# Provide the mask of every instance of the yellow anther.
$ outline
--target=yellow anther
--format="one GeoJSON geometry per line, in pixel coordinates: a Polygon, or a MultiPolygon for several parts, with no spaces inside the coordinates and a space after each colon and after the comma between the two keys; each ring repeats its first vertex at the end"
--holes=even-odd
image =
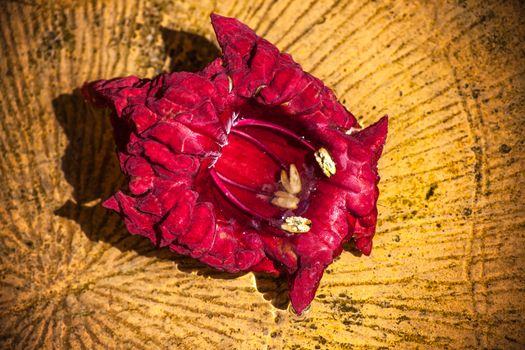
{"type": "Polygon", "coordinates": [[[322,147],[314,153],[317,162],[321,168],[324,174],[328,177],[330,177],[336,173],[336,167],[335,163],[327,150],[323,147],[322,147]]]}
{"type": "Polygon", "coordinates": [[[288,209],[296,209],[299,202],[299,198],[298,198],[294,195],[284,191],[277,191],[274,193],[274,197],[271,202],[272,204],[281,208],[288,209]]]}
{"type": "Polygon", "coordinates": [[[291,163],[289,172],[289,176],[285,170],[281,170],[281,183],[283,187],[287,192],[295,195],[296,194],[300,193],[302,187],[300,175],[295,165],[291,163]]]}
{"type": "Polygon", "coordinates": [[[281,225],[281,229],[282,229],[288,232],[295,233],[304,233],[308,232],[311,228],[312,223],[309,219],[298,216],[290,216],[286,218],[285,217],[285,222],[281,225]]]}

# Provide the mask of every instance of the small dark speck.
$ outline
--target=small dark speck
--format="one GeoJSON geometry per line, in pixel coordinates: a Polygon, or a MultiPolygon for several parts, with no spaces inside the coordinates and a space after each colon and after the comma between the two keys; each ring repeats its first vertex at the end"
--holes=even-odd
{"type": "Polygon", "coordinates": [[[397,242],[401,242],[399,241],[401,240],[399,235],[395,235],[397,236],[394,236],[393,241],[397,242]]]}
{"type": "Polygon", "coordinates": [[[442,227],[441,223],[437,223],[436,226],[437,228],[441,228],[442,227]]]}
{"type": "Polygon", "coordinates": [[[324,294],[319,294],[318,293],[317,298],[322,299],[326,298],[326,295],[324,294]]]}
{"type": "Polygon", "coordinates": [[[372,109],[375,110],[376,108],[376,106],[373,106],[372,109]]]}
{"type": "Polygon", "coordinates": [[[425,199],[428,200],[434,195],[435,191],[437,188],[438,187],[437,184],[431,184],[431,185],[428,190],[425,196],[425,199]]]}
{"type": "Polygon", "coordinates": [[[343,304],[339,307],[339,311],[343,312],[344,313],[357,313],[360,311],[355,307],[350,305],[344,304],[343,304]]]}
{"type": "Polygon", "coordinates": [[[58,35],[53,31],[50,31],[49,30],[48,35],[49,40],[53,40],[57,39],[58,35]]]}
{"type": "Polygon", "coordinates": [[[317,344],[316,346],[315,344],[315,349],[321,349],[321,346],[317,344]]]}
{"type": "Polygon", "coordinates": [[[397,318],[397,324],[399,324],[404,321],[408,321],[411,319],[405,315],[403,315],[397,318]]]}
{"type": "Polygon", "coordinates": [[[319,343],[324,344],[328,343],[327,342],[327,341],[324,337],[320,336],[318,338],[319,343]]]}
{"type": "Polygon", "coordinates": [[[478,98],[480,94],[480,90],[478,89],[473,89],[472,92],[472,96],[476,99],[478,98]]]}
{"type": "Polygon", "coordinates": [[[499,148],[499,151],[504,154],[505,154],[509,153],[512,149],[509,145],[505,144],[501,144],[499,148]]]}
{"type": "Polygon", "coordinates": [[[472,214],[472,210],[469,208],[464,208],[463,213],[464,215],[468,217],[469,216],[472,214]]]}
{"type": "Polygon", "coordinates": [[[403,96],[403,92],[401,91],[399,91],[399,96],[403,96]]]}
{"type": "Polygon", "coordinates": [[[478,154],[481,153],[482,150],[480,146],[475,146],[471,147],[471,149],[473,152],[478,154]]]}
{"type": "Polygon", "coordinates": [[[33,242],[28,240],[29,241],[25,241],[26,246],[31,249],[34,247],[34,243],[33,242]]]}
{"type": "Polygon", "coordinates": [[[518,343],[519,342],[515,339],[507,335],[505,335],[505,339],[506,339],[514,343],[518,343]]]}

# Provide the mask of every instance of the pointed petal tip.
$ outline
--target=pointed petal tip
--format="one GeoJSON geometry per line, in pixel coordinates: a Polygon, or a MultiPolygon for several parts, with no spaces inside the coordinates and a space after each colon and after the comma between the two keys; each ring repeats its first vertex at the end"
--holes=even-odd
{"type": "Polygon", "coordinates": [[[307,304],[305,305],[302,301],[298,300],[295,300],[291,299],[290,302],[293,312],[294,313],[298,316],[302,316],[303,312],[309,308],[307,307],[311,304],[307,304]]]}
{"type": "Polygon", "coordinates": [[[378,125],[377,126],[382,132],[386,137],[386,135],[388,131],[389,116],[387,115],[385,115],[379,119],[374,125],[378,125]]]}
{"type": "Polygon", "coordinates": [[[357,133],[356,136],[369,150],[376,154],[378,158],[382,151],[384,145],[386,141],[388,130],[388,116],[386,115],[379,120],[373,124],[362,130],[357,133]]]}
{"type": "Polygon", "coordinates": [[[102,204],[102,206],[107,209],[113,210],[117,212],[120,212],[120,209],[119,204],[115,196],[114,195],[106,199],[102,204]]]}
{"type": "Polygon", "coordinates": [[[222,28],[233,25],[238,24],[243,24],[237,20],[237,19],[220,15],[216,13],[211,13],[210,16],[211,22],[214,29],[217,34],[222,28]]]}
{"type": "Polygon", "coordinates": [[[224,17],[214,12],[213,11],[210,15],[211,22],[214,27],[216,25],[214,24],[218,22],[224,17]]]}
{"type": "Polygon", "coordinates": [[[238,18],[224,16],[213,11],[210,15],[211,22],[214,29],[218,26],[231,25],[240,25],[242,26],[247,27],[247,25],[237,19],[238,18]]]}
{"type": "Polygon", "coordinates": [[[213,22],[226,18],[228,17],[226,17],[221,15],[215,12],[212,12],[210,15],[210,17],[212,21],[213,22]]]}
{"type": "Polygon", "coordinates": [[[386,138],[386,137],[388,130],[388,119],[389,119],[388,115],[385,115],[382,117],[377,121],[373,124],[369,126],[365,129],[362,131],[369,130],[370,134],[374,134],[378,137],[382,137],[386,138]]]}
{"type": "Polygon", "coordinates": [[[356,247],[366,256],[369,256],[371,253],[373,243],[372,242],[371,238],[364,238],[360,239],[357,239],[355,243],[356,247]]]}
{"type": "Polygon", "coordinates": [[[218,43],[225,52],[228,47],[233,47],[234,51],[238,51],[242,54],[245,54],[245,50],[251,49],[251,43],[257,39],[255,32],[245,24],[235,18],[227,17],[214,13],[210,15],[212,25],[216,35],[218,43]]]}
{"type": "Polygon", "coordinates": [[[290,280],[289,282],[290,292],[289,290],[290,301],[295,312],[300,315],[306,310],[307,310],[314,298],[326,266],[320,263],[316,263],[313,265],[300,268],[290,280]]]}

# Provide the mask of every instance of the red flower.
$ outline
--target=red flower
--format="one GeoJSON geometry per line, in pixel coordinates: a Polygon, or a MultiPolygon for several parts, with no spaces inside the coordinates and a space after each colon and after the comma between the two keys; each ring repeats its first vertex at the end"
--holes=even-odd
{"type": "Polygon", "coordinates": [[[212,15],[212,22],[224,55],[211,62],[202,72],[163,74],[151,80],[131,77],[97,81],[84,86],[83,93],[94,105],[113,107],[112,121],[121,169],[129,178],[129,195],[120,191],[104,202],[103,206],[114,210],[122,216],[130,233],[148,237],[155,244],[195,258],[216,268],[232,272],[249,271],[288,274],[292,306],[300,315],[313,299],[324,270],[341,252],[343,243],[351,239],[365,255],[370,253],[376,223],[378,188],[377,162],[387,134],[387,117],[362,130],[353,115],[340,104],[332,92],[321,81],[305,72],[292,59],[235,19],[212,15]]]}

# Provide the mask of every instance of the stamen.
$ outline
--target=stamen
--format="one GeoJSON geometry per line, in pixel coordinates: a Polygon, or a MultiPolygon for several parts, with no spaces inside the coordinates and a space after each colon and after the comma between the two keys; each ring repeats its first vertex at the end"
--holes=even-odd
{"type": "Polygon", "coordinates": [[[258,95],[259,93],[263,88],[267,87],[267,85],[263,85],[265,84],[258,86],[255,91],[253,95],[254,97],[258,95]]]}
{"type": "Polygon", "coordinates": [[[282,191],[278,191],[274,193],[275,197],[272,199],[271,203],[276,206],[285,209],[296,209],[299,202],[299,198],[298,198],[292,194],[282,191]]]}
{"type": "Polygon", "coordinates": [[[219,189],[226,197],[228,199],[236,206],[248,214],[254,217],[258,218],[262,220],[267,220],[270,219],[254,211],[246,206],[238,200],[232,192],[228,190],[228,189],[220,178],[214,170],[212,169],[210,172],[211,177],[216,185],[219,189]]]}
{"type": "Polygon", "coordinates": [[[281,170],[281,173],[280,180],[283,187],[287,192],[291,192],[291,190],[289,178],[287,173],[285,170],[281,170]]]}
{"type": "Polygon", "coordinates": [[[219,173],[214,170],[215,174],[223,181],[227,183],[237,187],[254,193],[263,195],[267,196],[271,196],[274,194],[268,191],[265,191],[261,189],[254,188],[240,183],[225,176],[220,173],[219,173]]]}
{"type": "Polygon", "coordinates": [[[302,187],[300,175],[295,165],[296,164],[290,164],[290,177],[283,169],[281,172],[281,183],[287,192],[292,194],[296,194],[300,193],[302,187]]]}
{"type": "Polygon", "coordinates": [[[304,233],[308,232],[311,228],[312,223],[309,219],[297,216],[292,216],[285,218],[285,222],[281,225],[281,229],[293,233],[304,233]]]}
{"type": "Polygon", "coordinates": [[[285,191],[277,191],[274,193],[274,197],[271,202],[275,206],[285,209],[297,209],[300,199],[295,195],[301,192],[301,182],[300,175],[295,165],[291,163],[290,168],[290,175],[284,170],[281,171],[281,184],[285,191]]]}
{"type": "Polygon", "coordinates": [[[336,167],[335,163],[327,150],[323,147],[322,147],[314,153],[317,162],[321,168],[324,174],[328,177],[330,177],[336,173],[336,167]]]}
{"type": "Polygon", "coordinates": [[[286,169],[286,164],[279,158],[277,154],[276,154],[265,145],[255,138],[248,134],[238,130],[232,128],[231,133],[232,133],[236,134],[245,138],[251,142],[262,150],[272,158],[281,168],[286,169]]]}
{"type": "Polygon", "coordinates": [[[268,128],[282,133],[290,137],[299,142],[310,150],[314,151],[317,149],[313,146],[306,140],[292,131],[288,129],[278,125],[271,123],[253,119],[243,119],[236,122],[235,125],[239,127],[244,126],[256,126],[268,128]]]}
{"type": "Polygon", "coordinates": [[[230,93],[232,91],[233,87],[233,81],[231,77],[229,76],[227,76],[228,82],[228,93],[230,93]]]}
{"type": "Polygon", "coordinates": [[[351,135],[359,131],[360,129],[353,127],[352,127],[346,131],[345,134],[350,135],[351,135]]]}

